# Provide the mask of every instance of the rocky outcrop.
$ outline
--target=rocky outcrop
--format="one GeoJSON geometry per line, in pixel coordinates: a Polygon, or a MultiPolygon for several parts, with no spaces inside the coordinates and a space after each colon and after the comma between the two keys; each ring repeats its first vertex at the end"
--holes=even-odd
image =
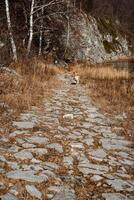
{"type": "Polygon", "coordinates": [[[67,50],[65,56],[67,58],[79,60],[88,60],[94,63],[98,62],[102,62],[108,60],[118,59],[119,57],[126,56],[130,56],[131,54],[130,45],[130,41],[128,41],[127,36],[122,30],[119,24],[119,22],[113,22],[112,20],[95,18],[91,16],[88,16],[82,13],[70,15],[69,22],[69,31],[67,27],[65,31],[66,32],[63,37],[64,45],[67,46],[67,50]],[[68,37],[68,42],[67,40],[68,37]]]}

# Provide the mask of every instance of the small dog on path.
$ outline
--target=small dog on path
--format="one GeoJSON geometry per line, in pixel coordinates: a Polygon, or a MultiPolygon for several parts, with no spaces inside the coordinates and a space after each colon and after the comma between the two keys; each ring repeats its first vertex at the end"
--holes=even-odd
{"type": "Polygon", "coordinates": [[[80,76],[77,76],[79,75],[75,73],[74,78],[74,79],[76,82],[76,84],[79,84],[80,82],[80,76]]]}
{"type": "Polygon", "coordinates": [[[72,84],[79,84],[80,80],[80,79],[79,75],[75,72],[73,74],[73,80],[72,84]]]}

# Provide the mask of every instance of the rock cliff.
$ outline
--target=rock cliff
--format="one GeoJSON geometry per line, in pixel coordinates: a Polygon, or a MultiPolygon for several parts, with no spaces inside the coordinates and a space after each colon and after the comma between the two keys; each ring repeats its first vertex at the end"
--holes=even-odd
{"type": "Polygon", "coordinates": [[[124,56],[131,56],[132,50],[132,36],[129,36],[128,33],[125,33],[120,26],[119,22],[115,22],[109,19],[105,19],[95,18],[91,16],[88,16],[82,13],[78,14],[79,13],[72,15],[71,15],[69,19],[69,26],[66,26],[65,32],[63,36],[62,43],[64,40],[64,48],[66,52],[65,53],[65,57],[80,60],[89,60],[94,63],[95,62],[104,62],[102,61],[117,59],[124,56]]]}

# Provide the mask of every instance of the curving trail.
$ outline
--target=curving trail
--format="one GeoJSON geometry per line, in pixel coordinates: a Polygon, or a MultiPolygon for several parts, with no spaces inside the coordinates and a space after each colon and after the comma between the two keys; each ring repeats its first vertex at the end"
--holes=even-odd
{"type": "Polygon", "coordinates": [[[45,200],[49,199],[58,200],[88,200],[92,199],[96,200],[100,199],[113,200],[134,199],[134,178],[133,174],[134,158],[134,153],[131,142],[111,131],[111,126],[112,122],[99,112],[96,107],[92,105],[90,99],[86,95],[83,87],[79,85],[71,85],[69,77],[59,76],[62,82],[61,87],[54,92],[54,96],[46,103],[39,108],[33,108],[30,112],[21,114],[17,122],[13,122],[14,131],[10,133],[9,138],[0,138],[0,194],[2,200],[25,200],[40,199],[45,200]]]}

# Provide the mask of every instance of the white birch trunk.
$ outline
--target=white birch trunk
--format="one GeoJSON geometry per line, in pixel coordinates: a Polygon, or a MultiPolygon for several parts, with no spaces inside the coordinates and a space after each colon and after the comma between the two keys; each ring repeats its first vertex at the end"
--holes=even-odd
{"type": "Polygon", "coordinates": [[[42,52],[42,46],[43,32],[43,18],[44,8],[42,8],[42,17],[41,22],[40,31],[39,44],[39,50],[38,55],[40,56],[42,52]]]}
{"type": "Polygon", "coordinates": [[[27,55],[29,55],[31,48],[32,41],[33,37],[33,13],[35,0],[32,0],[31,5],[30,18],[30,22],[29,20],[30,25],[29,32],[29,38],[27,48],[27,55]]]}
{"type": "Polygon", "coordinates": [[[9,34],[9,38],[10,38],[11,45],[13,56],[13,60],[16,61],[17,61],[17,52],[16,47],[13,36],[11,22],[9,10],[9,4],[8,0],[5,0],[6,10],[7,22],[9,34]]]}

